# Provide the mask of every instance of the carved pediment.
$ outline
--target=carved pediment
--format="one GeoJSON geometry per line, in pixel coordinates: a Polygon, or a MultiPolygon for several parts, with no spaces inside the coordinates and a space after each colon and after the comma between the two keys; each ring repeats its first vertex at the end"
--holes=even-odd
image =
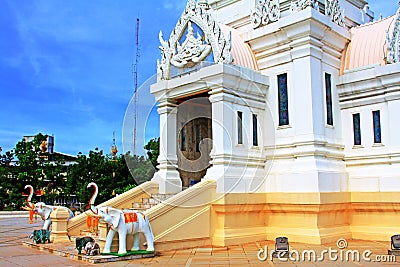
{"type": "Polygon", "coordinates": [[[161,31],[159,35],[161,55],[161,60],[158,60],[158,75],[160,79],[169,79],[171,65],[181,68],[195,64],[204,60],[212,51],[215,63],[232,63],[231,46],[231,42],[230,37],[226,38],[220,28],[213,16],[213,11],[205,0],[200,0],[197,2],[194,0],[188,0],[187,5],[170,36],[169,40],[164,40],[161,31]],[[194,32],[192,23],[197,25],[202,31],[204,36],[194,32]],[[183,34],[187,31],[184,41],[180,44],[183,34]]]}
{"type": "Polygon", "coordinates": [[[197,63],[204,60],[211,52],[211,45],[207,44],[207,41],[203,42],[202,38],[198,32],[196,38],[194,34],[194,30],[190,21],[189,21],[187,29],[187,33],[186,38],[182,44],[177,43],[177,50],[175,55],[171,59],[171,64],[179,68],[184,67],[192,62],[193,63],[197,63]]]}

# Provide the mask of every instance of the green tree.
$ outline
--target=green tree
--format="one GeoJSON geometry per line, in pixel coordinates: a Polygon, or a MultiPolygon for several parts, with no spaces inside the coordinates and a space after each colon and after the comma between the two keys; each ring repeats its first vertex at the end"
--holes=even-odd
{"type": "MultiPolygon", "coordinates": [[[[10,191],[10,197],[13,203],[10,203],[18,210],[26,200],[20,195],[24,191],[24,187],[28,184],[32,185],[34,189],[41,189],[46,186],[45,167],[45,162],[49,155],[47,152],[42,152],[40,146],[47,138],[47,136],[40,133],[34,136],[33,141],[26,141],[24,138],[16,144],[14,151],[17,160],[14,167],[14,173],[18,173],[17,179],[12,178],[13,187],[10,191]]],[[[44,197],[39,200],[45,201],[44,197]]]]}
{"type": "Polygon", "coordinates": [[[48,159],[42,165],[42,173],[44,178],[44,182],[45,198],[46,202],[53,203],[56,198],[61,197],[65,195],[66,179],[67,166],[65,166],[65,161],[63,157],[57,154],[53,155],[50,155],[48,159]]]}
{"type": "Polygon", "coordinates": [[[24,187],[29,184],[36,190],[41,189],[45,190],[45,195],[41,196],[40,199],[33,199],[34,202],[41,201],[49,203],[53,203],[55,198],[63,194],[63,189],[65,185],[65,179],[66,167],[63,158],[54,154],[49,154],[43,147],[43,152],[41,147],[42,143],[47,140],[48,136],[40,133],[32,138],[29,142],[24,138],[17,143],[13,151],[7,152],[0,157],[0,209],[5,204],[8,209],[20,209],[24,204],[26,198],[22,197],[20,193],[24,192],[24,187]]]}
{"type": "Polygon", "coordinates": [[[78,154],[78,158],[76,164],[69,166],[65,190],[68,196],[76,196],[81,203],[87,203],[92,195],[92,189],[87,189],[87,185],[91,182],[95,182],[99,188],[99,194],[96,200],[97,205],[111,198],[117,194],[120,194],[137,185],[142,182],[147,181],[153,177],[154,169],[150,161],[145,159],[144,157],[132,156],[128,153],[124,155],[118,155],[115,159],[110,156],[105,155],[102,151],[97,149],[90,151],[88,155],[78,154]]]}
{"type": "Polygon", "coordinates": [[[141,184],[144,182],[148,181],[153,177],[155,170],[155,168],[150,160],[147,159],[143,156],[139,156],[135,155],[131,156],[128,152],[128,154],[125,154],[125,160],[131,174],[136,184],[141,184]]]}
{"type": "Polygon", "coordinates": [[[75,164],[67,166],[63,158],[57,154],[49,154],[41,149],[42,142],[47,140],[47,136],[39,133],[30,142],[23,139],[16,144],[14,151],[3,153],[0,157],[0,210],[7,204],[7,208],[20,209],[24,204],[26,198],[21,196],[25,186],[29,184],[33,186],[35,190],[43,189],[46,194],[37,199],[33,198],[33,202],[42,201],[52,204],[57,197],[64,197],[68,199],[77,198],[80,203],[87,203],[92,194],[92,190],[87,189],[87,184],[94,181],[99,187],[99,194],[96,202],[101,203],[142,183],[151,179],[154,173],[159,147],[159,139],[152,139],[146,146],[148,150],[149,160],[142,156],[131,155],[127,153],[123,155],[118,155],[115,159],[97,148],[86,155],[79,153],[75,164]]]}
{"type": "MultiPolygon", "coordinates": [[[[75,196],[83,203],[87,203],[92,193],[85,187],[91,182],[96,182],[100,188],[101,184],[99,184],[101,176],[107,175],[105,167],[106,162],[106,158],[102,151],[99,151],[97,147],[94,151],[90,151],[88,156],[81,153],[79,153],[76,163],[70,166],[69,165],[67,176],[66,187],[65,189],[67,196],[75,196]]],[[[101,191],[98,198],[101,199],[102,195],[101,191]]]]}
{"type": "Polygon", "coordinates": [[[153,138],[155,139],[151,139],[143,148],[147,150],[147,154],[149,159],[155,168],[157,169],[157,164],[158,166],[157,159],[159,155],[159,148],[160,138],[153,138]]]}
{"type": "Polygon", "coordinates": [[[30,184],[35,188],[41,188],[43,185],[44,176],[42,167],[44,166],[45,157],[49,155],[46,153],[41,154],[40,146],[42,142],[46,140],[47,136],[42,135],[44,134],[38,133],[32,141],[27,141],[23,139],[16,144],[15,151],[15,155],[18,160],[16,163],[16,168],[18,171],[18,179],[21,183],[30,184]]]}
{"type": "Polygon", "coordinates": [[[13,168],[12,163],[14,159],[14,155],[13,151],[7,151],[7,152],[1,155],[0,156],[0,210],[4,209],[5,205],[10,206],[11,202],[12,204],[12,200],[10,197],[10,190],[11,190],[13,186],[13,182],[14,178],[16,181],[16,176],[13,168]]]}

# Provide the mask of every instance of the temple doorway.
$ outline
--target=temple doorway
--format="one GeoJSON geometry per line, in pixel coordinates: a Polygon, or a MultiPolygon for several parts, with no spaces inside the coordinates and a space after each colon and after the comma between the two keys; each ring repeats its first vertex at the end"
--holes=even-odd
{"type": "Polygon", "coordinates": [[[208,94],[207,92],[199,94],[185,98],[178,99],[177,127],[178,131],[178,146],[177,150],[178,162],[178,170],[182,183],[183,188],[186,188],[200,181],[205,175],[210,165],[210,154],[212,147],[212,123],[211,104],[208,98],[208,94]]]}

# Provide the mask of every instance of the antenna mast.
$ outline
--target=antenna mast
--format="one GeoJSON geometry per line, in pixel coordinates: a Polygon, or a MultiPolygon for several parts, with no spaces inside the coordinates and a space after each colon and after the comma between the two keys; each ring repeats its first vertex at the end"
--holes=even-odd
{"type": "Polygon", "coordinates": [[[138,96],[137,92],[138,86],[138,72],[139,52],[139,18],[137,18],[136,23],[136,51],[134,69],[134,120],[133,147],[133,154],[135,155],[137,154],[136,150],[137,132],[137,108],[138,96]]]}

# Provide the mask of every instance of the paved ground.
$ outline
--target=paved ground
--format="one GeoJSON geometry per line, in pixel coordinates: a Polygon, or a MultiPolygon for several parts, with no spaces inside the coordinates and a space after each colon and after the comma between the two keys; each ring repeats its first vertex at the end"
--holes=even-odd
{"type": "Polygon", "coordinates": [[[22,246],[22,241],[29,241],[29,236],[33,229],[40,229],[44,223],[40,219],[36,222],[34,219],[34,224],[30,225],[28,222],[28,217],[20,218],[22,217],[0,217],[0,267],[17,266],[28,266],[32,267],[47,266],[57,267],[66,266],[84,266],[84,264],[48,253],[22,246]]]}
{"type": "Polygon", "coordinates": [[[259,242],[225,248],[202,248],[165,252],[154,258],[94,265],[54,255],[53,254],[22,246],[21,241],[29,241],[28,237],[33,229],[40,229],[42,225],[41,218],[32,225],[28,224],[28,218],[21,218],[17,217],[9,218],[0,217],[0,267],[17,266],[27,266],[31,267],[48,266],[54,267],[63,266],[122,266],[126,267],[141,266],[236,266],[240,267],[251,266],[383,266],[400,266],[400,255],[396,262],[377,262],[376,256],[381,255],[387,255],[387,251],[390,246],[390,242],[382,242],[360,241],[349,240],[348,245],[345,249],[341,250],[343,255],[343,261],[340,260],[340,252],[334,252],[333,250],[339,251],[336,243],[329,244],[324,246],[308,245],[296,243],[291,243],[292,258],[296,257],[296,251],[298,251],[300,260],[305,250],[314,250],[318,258],[324,255],[324,262],[309,261],[306,253],[306,261],[296,261],[281,262],[276,258],[273,263],[269,259],[265,261],[260,261],[257,256],[258,252],[267,245],[270,249],[273,248],[273,242],[259,242]],[[362,259],[362,253],[367,250],[371,250],[370,259],[376,262],[367,262],[362,259]],[[351,251],[359,251],[361,260],[353,260],[351,251]],[[350,261],[346,261],[346,254],[350,255],[350,261]],[[337,255],[338,259],[334,260],[337,255]],[[324,249],[326,252],[322,253],[324,249]]]}

